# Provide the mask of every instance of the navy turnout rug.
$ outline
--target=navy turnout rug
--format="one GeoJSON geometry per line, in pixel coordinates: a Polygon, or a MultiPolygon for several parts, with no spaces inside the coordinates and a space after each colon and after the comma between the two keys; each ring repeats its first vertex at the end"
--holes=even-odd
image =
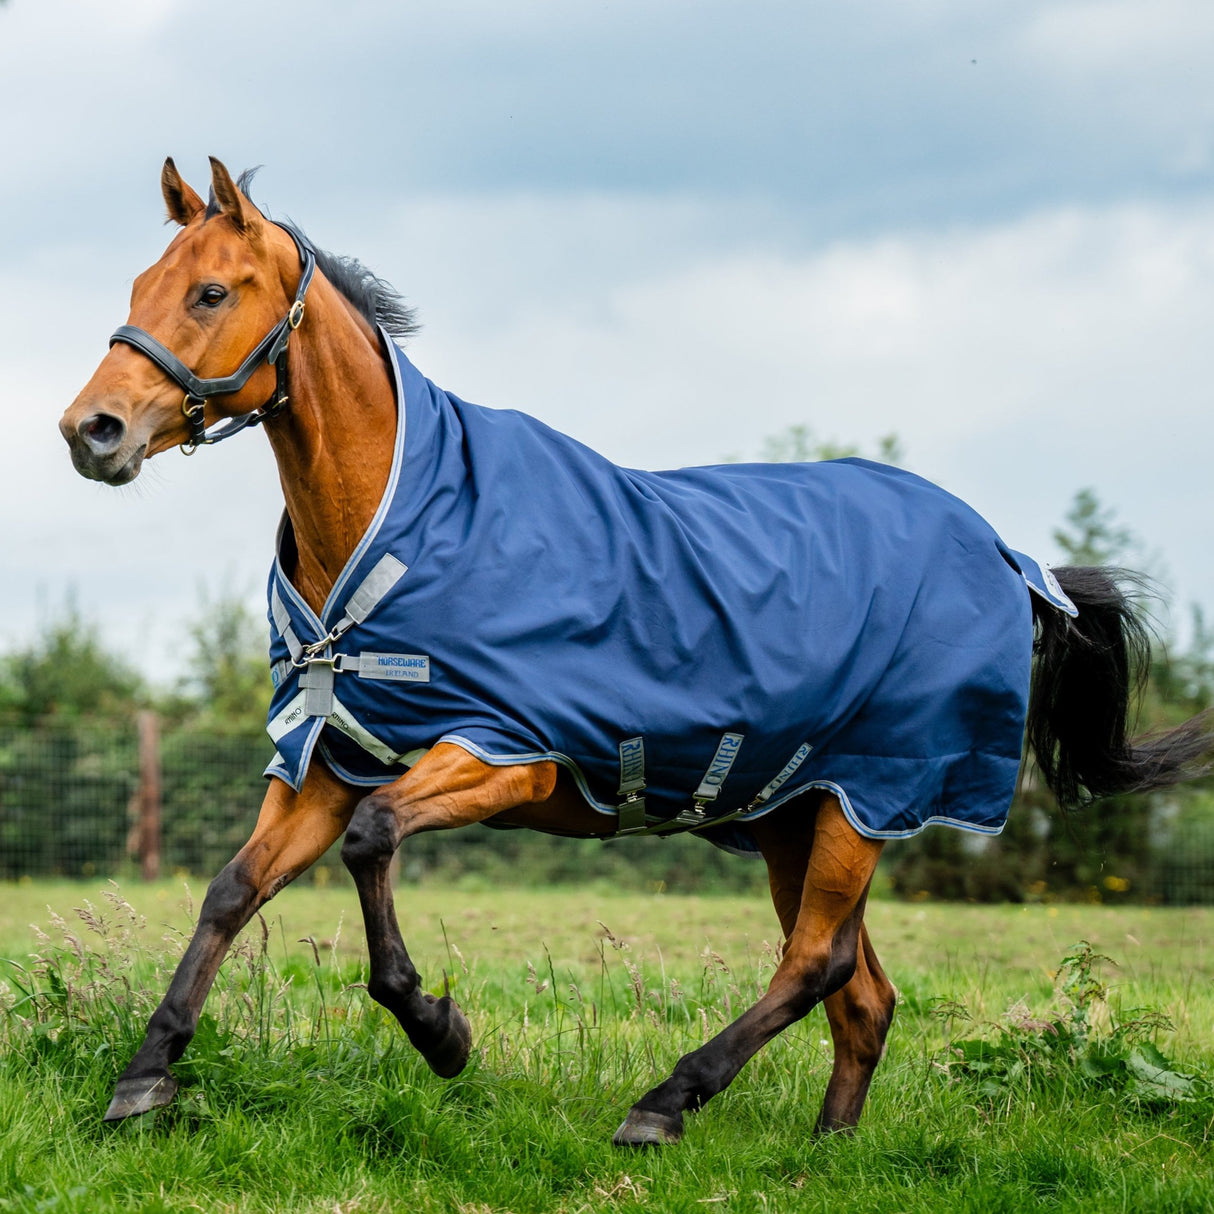
{"type": "Polygon", "coordinates": [[[907,837],[936,822],[993,834],[1004,824],[1020,761],[1030,673],[1033,590],[1073,613],[1047,570],[1009,548],[972,509],[931,483],[901,470],[853,459],[807,464],[728,465],[657,472],[624,469],[526,415],[470,405],[430,383],[387,338],[395,370],[399,417],[391,475],[380,508],[317,618],[289,581],[294,541],[285,515],[269,587],[274,696],[268,728],[278,750],[267,772],[298,788],[316,754],[343,780],[370,787],[394,780],[428,747],[446,740],[495,765],[554,760],[570,772],[588,803],[631,829],[665,820],[723,822],[704,833],[731,850],[752,848],[746,823],[812,786],[834,790],[856,830],[870,837],[907,837]]]}

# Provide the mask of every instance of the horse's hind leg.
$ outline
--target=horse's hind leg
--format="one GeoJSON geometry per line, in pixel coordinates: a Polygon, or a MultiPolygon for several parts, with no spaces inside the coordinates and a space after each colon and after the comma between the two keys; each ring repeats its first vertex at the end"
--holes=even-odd
{"type": "MultiPolygon", "coordinates": [[[[823,1000],[848,984],[855,974],[866,893],[882,846],[880,842],[860,836],[847,821],[836,798],[827,795],[817,811],[801,897],[781,962],[764,997],[704,1046],[681,1058],[670,1077],[646,1094],[632,1109],[614,1137],[616,1144],[645,1145],[675,1142],[682,1135],[684,1110],[694,1110],[725,1088],[760,1047],[823,1000]]],[[[772,824],[755,833],[773,876],[773,894],[777,893],[776,871],[799,870],[805,853],[804,829],[789,825],[785,815],[783,831],[772,824]]],[[[793,900],[782,877],[777,905],[782,917],[790,913],[793,900]]]]}
{"type": "MultiPolygon", "coordinates": [[[[894,1011],[896,992],[879,964],[865,925],[861,922],[855,972],[848,983],[823,1001],[833,1038],[834,1058],[832,1072],[816,1127],[818,1133],[853,1129],[858,1123],[872,1077],[881,1058],[894,1011]]],[[[767,860],[772,899],[786,938],[795,931],[806,881],[812,837],[812,818],[792,806],[789,811],[810,824],[798,838],[787,821],[761,824],[757,834],[767,860]]]]}
{"type": "Polygon", "coordinates": [[[861,925],[855,975],[843,988],[824,1000],[834,1045],[834,1065],[816,1127],[816,1132],[851,1131],[858,1123],[874,1072],[883,1055],[886,1037],[894,1014],[896,991],[879,964],[865,926],[861,925]]]}
{"type": "Polygon", "coordinates": [[[144,1041],[119,1080],[104,1120],[114,1121],[163,1106],[171,1100],[178,1087],[168,1067],[181,1056],[195,1031],[201,1010],[221,962],[238,933],[261,905],[318,859],[344,830],[359,793],[340,783],[316,760],[298,794],[276,779],[271,781],[251,838],[209,886],[193,936],[163,999],[151,1018],[144,1041]]]}

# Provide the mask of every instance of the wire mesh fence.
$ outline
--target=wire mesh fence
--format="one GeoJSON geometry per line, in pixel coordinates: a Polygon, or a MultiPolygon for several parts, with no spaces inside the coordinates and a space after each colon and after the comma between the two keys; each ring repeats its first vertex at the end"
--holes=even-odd
{"type": "MultiPolygon", "coordinates": [[[[263,733],[230,734],[186,726],[160,725],[147,713],[117,719],[36,724],[0,718],[0,880],[43,877],[213,876],[239,850],[252,831],[266,787],[262,772],[273,756],[273,745],[263,733]]],[[[403,850],[401,874],[405,880],[477,876],[513,884],[600,881],[639,890],[756,891],[766,886],[764,866],[735,859],[695,838],[622,840],[609,846],[518,831],[472,830],[417,836],[403,850]]],[[[1160,801],[1141,840],[1142,855],[1130,880],[1092,854],[1084,883],[1050,888],[1046,896],[1142,901],[1179,905],[1214,904],[1214,798],[1207,795],[1160,801]]],[[[1012,866],[1011,847],[1041,812],[1020,805],[1004,837],[986,842],[938,829],[886,851],[891,874],[909,861],[931,875],[933,895],[1000,900],[1039,897],[1033,872],[1012,866]],[[940,880],[941,866],[952,868],[952,880],[940,880]]],[[[336,846],[312,869],[312,881],[347,880],[336,846]]],[[[1065,839],[1055,823],[1054,834],[1036,841],[1046,853],[1056,853],[1065,839]]],[[[913,878],[893,885],[914,894],[920,884],[913,878]]]]}
{"type": "MultiPolygon", "coordinates": [[[[234,734],[165,725],[149,730],[148,713],[127,719],[31,724],[0,718],[0,880],[45,877],[213,876],[232,858],[252,832],[267,785],[262,773],[275,751],[265,734],[234,734]]],[[[429,877],[480,879],[493,884],[582,883],[588,879],[639,890],[759,891],[767,886],[763,865],[743,862],[695,839],[621,841],[607,849],[595,840],[569,840],[529,832],[474,829],[423,835],[410,839],[400,858],[399,878],[413,883],[429,877]]],[[[322,884],[349,880],[336,843],[304,878],[322,884]]]]}
{"type": "Polygon", "coordinates": [[[145,861],[158,854],[160,871],[214,872],[230,859],[251,832],[264,791],[262,771],[274,752],[266,737],[214,735],[185,728],[163,732],[154,756],[147,753],[147,737],[141,754],[139,719],[29,726],[0,722],[0,877],[45,876],[81,877],[127,875],[139,869],[152,876],[145,861]],[[158,831],[149,838],[147,816],[152,811],[158,819],[158,831]],[[149,774],[159,776],[149,791],[149,774]]]}

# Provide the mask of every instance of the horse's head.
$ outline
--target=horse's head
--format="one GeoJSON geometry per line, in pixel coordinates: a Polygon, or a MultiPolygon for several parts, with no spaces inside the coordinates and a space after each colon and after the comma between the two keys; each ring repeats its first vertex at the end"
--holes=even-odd
{"type": "MultiPolygon", "coordinates": [[[[212,157],[212,198],[209,205],[180,177],[172,160],[166,160],[160,183],[170,219],[181,227],[160,260],[135,279],[128,323],[150,336],[201,380],[229,376],[290,309],[300,275],[300,255],[288,233],[266,220],[235,184],[225,167],[212,157]]],[[[182,406],[187,404],[182,387],[150,356],[122,338],[118,339],[59,423],[77,470],[84,476],[118,486],[137,477],[144,459],[197,437],[182,406]]],[[[262,361],[239,390],[206,399],[206,422],[251,411],[269,398],[275,387],[275,367],[262,361]]]]}

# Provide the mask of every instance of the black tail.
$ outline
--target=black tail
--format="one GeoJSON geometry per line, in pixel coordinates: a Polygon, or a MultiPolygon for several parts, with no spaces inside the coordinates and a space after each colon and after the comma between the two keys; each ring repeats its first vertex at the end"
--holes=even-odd
{"type": "Polygon", "coordinates": [[[1080,613],[1074,619],[1034,598],[1034,613],[1038,624],[1034,676],[1027,725],[1028,740],[1044,779],[1065,808],[1115,794],[1165,788],[1205,773],[1202,760],[1214,745],[1209,714],[1201,714],[1177,727],[1131,739],[1134,705],[1149,673],[1152,637],[1133,609],[1133,594],[1143,591],[1144,579],[1126,570],[1094,567],[1062,567],[1052,571],[1080,613]]]}

